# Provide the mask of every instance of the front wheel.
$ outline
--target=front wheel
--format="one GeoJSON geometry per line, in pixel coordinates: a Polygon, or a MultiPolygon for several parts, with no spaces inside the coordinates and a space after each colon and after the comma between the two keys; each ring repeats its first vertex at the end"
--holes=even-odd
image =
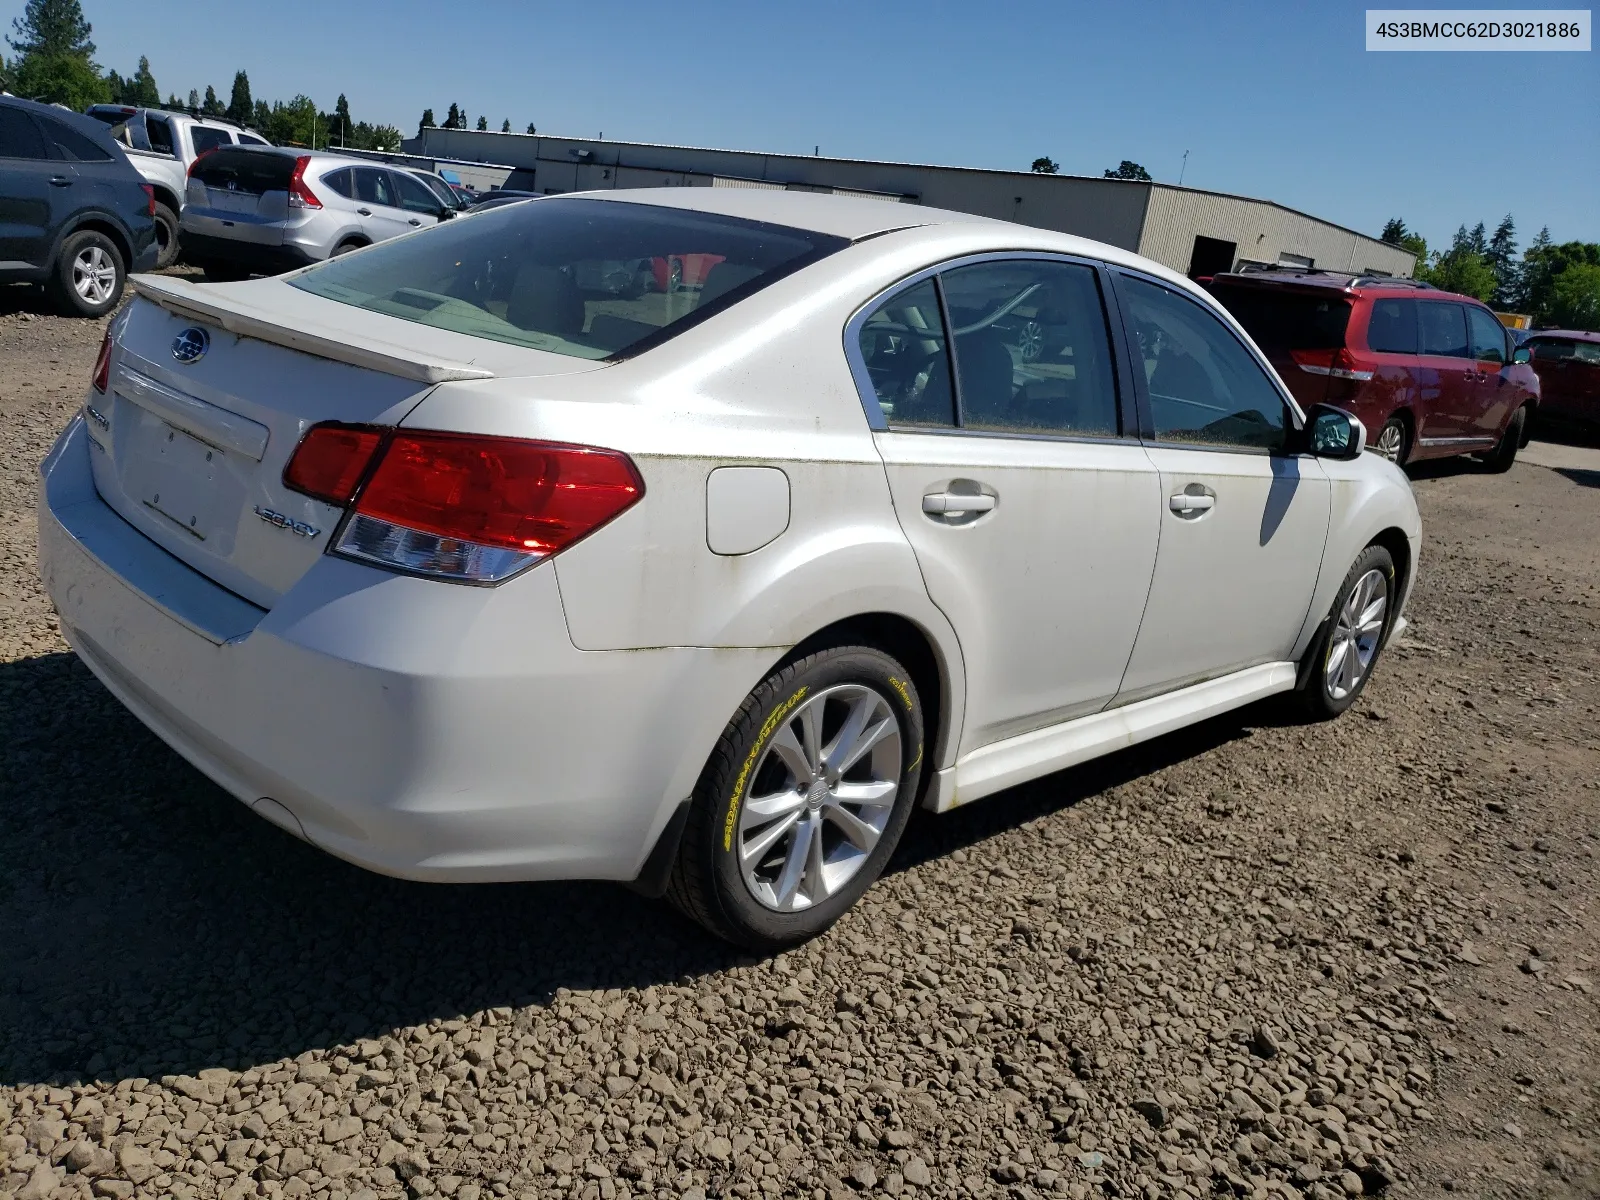
{"type": "Polygon", "coordinates": [[[1371,676],[1387,636],[1398,598],[1394,560],[1388,550],[1377,544],[1367,546],[1349,570],[1336,597],[1329,618],[1307,652],[1305,680],[1298,697],[1307,715],[1314,720],[1328,720],[1341,714],[1355,702],[1371,676]]]}
{"type": "Polygon", "coordinates": [[[1495,473],[1503,473],[1509,470],[1516,458],[1518,451],[1524,443],[1524,435],[1529,411],[1525,406],[1519,408],[1508,422],[1501,439],[1493,451],[1483,457],[1483,461],[1488,470],[1495,473]]]}
{"type": "Polygon", "coordinates": [[[846,646],[819,651],[777,670],[752,692],[729,723],[696,788],[667,895],[674,904],[717,936],[759,952],[774,952],[821,933],[848,910],[879,875],[898,842],[915,800],[923,762],[923,726],[919,696],[908,671],[893,658],[870,646],[846,646]]]}

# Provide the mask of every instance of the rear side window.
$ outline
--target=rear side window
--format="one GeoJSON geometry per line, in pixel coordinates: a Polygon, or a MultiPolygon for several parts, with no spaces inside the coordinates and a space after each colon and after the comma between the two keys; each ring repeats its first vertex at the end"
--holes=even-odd
{"type": "Polygon", "coordinates": [[[1420,332],[1420,353],[1427,355],[1465,358],[1469,357],[1465,309],[1460,304],[1438,301],[1423,301],[1418,303],[1420,332]]]}
{"type": "MultiPolygon", "coordinates": [[[[692,211],[621,201],[564,199],[512,205],[326,262],[295,277],[290,285],[339,302],[456,332],[581,358],[598,359],[642,351],[849,243],[844,239],[804,230],[692,211]],[[696,265],[674,278],[671,261],[696,265]]],[[[366,169],[356,168],[358,194],[366,169]]]]}
{"type": "Polygon", "coordinates": [[[1416,304],[1410,299],[1378,299],[1373,304],[1368,326],[1367,339],[1369,349],[1376,353],[1415,354],[1418,349],[1416,304]]]}
{"type": "Polygon", "coordinates": [[[1504,326],[1489,311],[1476,307],[1468,307],[1466,311],[1468,318],[1473,358],[1480,362],[1492,362],[1505,363],[1508,357],[1506,352],[1507,338],[1504,326]]]}
{"type": "Polygon", "coordinates": [[[197,126],[190,129],[190,138],[193,145],[193,152],[196,157],[209,151],[232,144],[232,138],[227,130],[197,126]]]}
{"type": "Polygon", "coordinates": [[[191,177],[209,188],[235,191],[258,196],[268,191],[288,190],[295,159],[285,154],[267,153],[233,147],[223,147],[197,160],[191,170],[191,177]]]}
{"type": "Polygon", "coordinates": [[[1213,293],[1264,352],[1343,348],[1351,307],[1350,302],[1338,296],[1323,296],[1279,288],[1222,285],[1213,287],[1213,293]]]}
{"type": "Polygon", "coordinates": [[[1555,362],[1577,358],[1578,343],[1572,341],[1558,340],[1544,340],[1542,341],[1530,341],[1528,345],[1531,351],[1531,357],[1535,361],[1555,362]]]}
{"type": "Polygon", "coordinates": [[[321,182],[337,194],[347,198],[354,198],[354,192],[350,168],[343,168],[321,176],[321,182]]]}
{"type": "Polygon", "coordinates": [[[260,146],[269,145],[263,139],[247,134],[240,134],[237,141],[241,144],[260,146]]]}
{"type": "Polygon", "coordinates": [[[69,161],[86,162],[103,162],[112,160],[112,153],[84,134],[58,121],[45,119],[41,121],[47,135],[61,153],[61,157],[69,161]]]}
{"type": "Polygon", "coordinates": [[[29,114],[19,109],[0,104],[0,158],[39,160],[47,159],[49,155],[43,135],[29,114]]]}
{"type": "Polygon", "coordinates": [[[145,121],[150,150],[170,155],[177,155],[171,126],[166,118],[147,114],[145,121]]]}
{"type": "Polygon", "coordinates": [[[879,305],[860,327],[858,344],[882,413],[892,425],[949,427],[955,424],[953,393],[947,345],[936,287],[931,278],[895,294],[879,305]]]}

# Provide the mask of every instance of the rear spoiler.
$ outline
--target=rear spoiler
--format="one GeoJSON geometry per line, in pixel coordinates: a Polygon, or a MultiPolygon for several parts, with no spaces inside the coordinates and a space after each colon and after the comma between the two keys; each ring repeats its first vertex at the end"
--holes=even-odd
{"type": "Polygon", "coordinates": [[[281,313],[267,313],[247,303],[186,280],[144,274],[131,276],[129,281],[140,296],[181,317],[206,323],[232,332],[317,356],[428,384],[492,378],[493,370],[435,357],[342,329],[336,334],[319,332],[306,323],[296,323],[281,313]]]}

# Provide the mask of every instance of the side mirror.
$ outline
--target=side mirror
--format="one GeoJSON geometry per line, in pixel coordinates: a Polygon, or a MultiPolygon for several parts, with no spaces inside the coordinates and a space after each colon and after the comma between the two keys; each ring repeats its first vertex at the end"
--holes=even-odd
{"type": "Polygon", "coordinates": [[[441,221],[454,218],[457,214],[456,209],[442,205],[437,214],[437,218],[441,221]]]}
{"type": "Polygon", "coordinates": [[[1325,404],[1316,404],[1307,413],[1306,436],[1307,449],[1314,456],[1338,460],[1353,460],[1359,457],[1367,447],[1367,432],[1362,422],[1347,411],[1325,404]]]}
{"type": "Polygon", "coordinates": [[[1513,351],[1512,362],[1515,364],[1525,364],[1531,362],[1531,352],[1529,348],[1525,347],[1518,347],[1513,351]]]}

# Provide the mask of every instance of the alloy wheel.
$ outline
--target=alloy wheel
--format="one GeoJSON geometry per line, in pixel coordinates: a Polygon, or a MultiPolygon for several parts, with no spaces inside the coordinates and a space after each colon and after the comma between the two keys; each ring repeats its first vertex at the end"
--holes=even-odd
{"type": "Polygon", "coordinates": [[[81,250],[73,260],[73,287],[79,297],[90,304],[98,306],[107,303],[114,293],[117,271],[114,261],[102,246],[90,245],[81,250]]]}
{"type": "Polygon", "coordinates": [[[1389,422],[1381,429],[1373,447],[1374,452],[1392,462],[1399,463],[1404,444],[1404,431],[1397,422],[1389,422]]]}
{"type": "Polygon", "coordinates": [[[895,709],[885,697],[866,685],[844,684],[821,690],[785,717],[750,774],[749,790],[740,808],[737,837],[740,873],[751,895],[763,906],[783,913],[808,909],[834,895],[858,873],[878,843],[893,812],[902,772],[901,731],[895,709]]]}
{"type": "Polygon", "coordinates": [[[1037,360],[1042,352],[1044,335],[1042,326],[1037,321],[1027,321],[1018,333],[1018,346],[1021,358],[1029,362],[1037,360]]]}
{"type": "Polygon", "coordinates": [[[1335,701],[1343,700],[1358,688],[1371,666],[1384,627],[1388,596],[1388,578],[1382,570],[1372,569],[1361,576],[1351,590],[1338,615],[1326,658],[1325,683],[1329,697],[1335,701]]]}

